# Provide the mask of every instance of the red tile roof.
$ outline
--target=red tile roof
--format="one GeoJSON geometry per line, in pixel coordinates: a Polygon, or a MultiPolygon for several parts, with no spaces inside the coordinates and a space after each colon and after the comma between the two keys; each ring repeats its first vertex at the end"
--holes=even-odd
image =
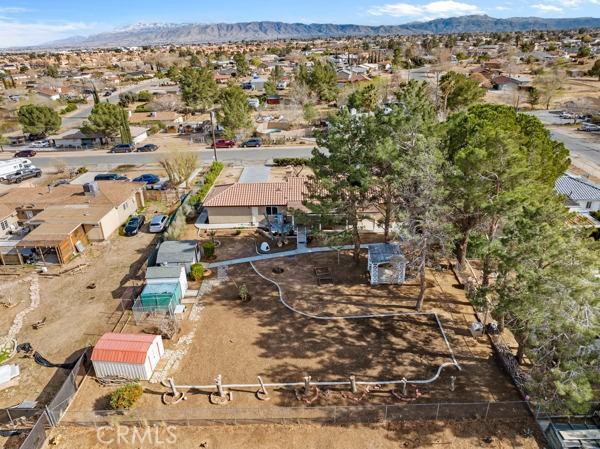
{"type": "Polygon", "coordinates": [[[92,361],[110,362],[136,364],[144,364],[149,349],[157,338],[161,336],[145,334],[128,334],[106,333],[97,341],[91,356],[92,361]]]}
{"type": "Polygon", "coordinates": [[[228,186],[219,186],[212,189],[203,204],[206,207],[226,207],[249,206],[286,206],[292,203],[297,204],[301,203],[307,193],[306,178],[302,177],[292,177],[286,182],[235,183],[228,186]]]}

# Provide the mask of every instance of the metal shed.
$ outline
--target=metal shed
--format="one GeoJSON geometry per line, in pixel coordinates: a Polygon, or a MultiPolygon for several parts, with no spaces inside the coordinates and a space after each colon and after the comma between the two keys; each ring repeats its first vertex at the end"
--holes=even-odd
{"type": "Polygon", "coordinates": [[[583,422],[584,423],[550,423],[545,432],[545,435],[552,449],[580,448],[583,449],[600,449],[600,427],[596,425],[583,422]]]}
{"type": "Polygon", "coordinates": [[[182,294],[181,287],[179,282],[166,283],[162,283],[150,284],[146,284],[140,296],[140,301],[141,305],[145,310],[168,309],[181,303],[182,294]]]}
{"type": "Polygon", "coordinates": [[[161,357],[164,353],[164,349],[161,336],[145,334],[128,334],[106,333],[98,340],[90,357],[97,377],[102,378],[116,376],[134,380],[149,380],[161,357]]]}
{"type": "Polygon", "coordinates": [[[184,296],[187,291],[188,285],[187,277],[185,272],[185,268],[180,266],[170,266],[164,267],[159,266],[155,267],[148,267],[146,273],[146,284],[179,283],[181,288],[181,295],[184,296]]]}
{"type": "Polygon", "coordinates": [[[371,285],[388,284],[399,284],[403,283],[405,279],[406,261],[400,246],[398,243],[377,243],[368,245],[368,269],[370,276],[370,281],[371,285]]]}
{"type": "Polygon", "coordinates": [[[161,266],[184,266],[186,270],[186,273],[190,273],[192,264],[196,263],[200,258],[200,252],[198,242],[195,240],[179,240],[175,241],[164,241],[159,247],[156,259],[156,265],[161,266]]]}

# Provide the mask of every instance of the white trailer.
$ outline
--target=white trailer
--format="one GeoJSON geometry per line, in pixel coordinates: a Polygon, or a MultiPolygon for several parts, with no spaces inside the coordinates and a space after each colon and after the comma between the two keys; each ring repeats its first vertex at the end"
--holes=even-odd
{"type": "Polygon", "coordinates": [[[25,169],[36,168],[29,159],[21,158],[14,158],[4,161],[0,161],[0,181],[4,181],[10,176],[25,169]]]}

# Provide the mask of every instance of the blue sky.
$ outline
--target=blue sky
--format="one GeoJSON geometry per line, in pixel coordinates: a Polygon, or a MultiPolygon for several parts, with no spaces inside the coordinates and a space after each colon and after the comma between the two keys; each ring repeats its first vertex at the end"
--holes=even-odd
{"type": "Polygon", "coordinates": [[[471,14],[483,13],[496,17],[529,16],[552,17],[572,17],[587,16],[600,17],[600,0],[402,0],[397,2],[393,0],[221,0],[77,0],[0,0],[0,47],[31,45],[74,35],[88,35],[140,22],[232,22],[262,20],[284,21],[288,22],[349,23],[373,25],[382,24],[398,24],[414,21],[471,14]]]}

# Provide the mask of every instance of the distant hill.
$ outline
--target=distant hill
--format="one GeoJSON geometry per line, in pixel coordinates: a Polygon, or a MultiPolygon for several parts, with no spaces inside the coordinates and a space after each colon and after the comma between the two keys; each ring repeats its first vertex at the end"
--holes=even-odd
{"type": "Polygon", "coordinates": [[[196,23],[178,24],[138,24],[122,29],[89,36],[77,36],[48,43],[39,47],[50,48],[89,47],[134,46],[164,44],[183,44],[253,40],[301,39],[364,36],[400,35],[413,34],[432,34],[471,32],[495,32],[587,28],[600,28],[600,18],[573,18],[551,19],[532,17],[498,19],[483,15],[466,16],[387,26],[373,26],[334,24],[309,24],[274,22],[264,21],[260,22],[201,24],[196,23]]]}

